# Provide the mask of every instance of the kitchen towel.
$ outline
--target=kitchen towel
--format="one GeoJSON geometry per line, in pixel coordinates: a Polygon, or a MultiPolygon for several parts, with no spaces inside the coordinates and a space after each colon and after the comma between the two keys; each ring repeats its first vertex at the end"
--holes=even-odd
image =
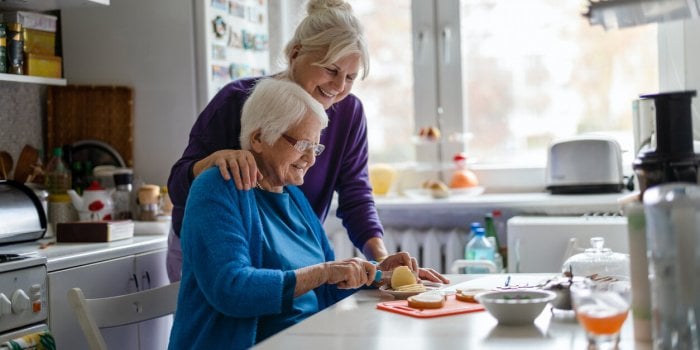
{"type": "Polygon", "coordinates": [[[53,337],[49,331],[42,331],[16,338],[2,344],[0,344],[0,350],[56,350],[55,342],[53,337]]]}

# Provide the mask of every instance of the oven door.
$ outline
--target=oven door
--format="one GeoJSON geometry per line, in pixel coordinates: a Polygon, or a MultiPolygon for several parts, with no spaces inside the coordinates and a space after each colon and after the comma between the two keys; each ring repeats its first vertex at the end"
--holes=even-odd
{"type": "Polygon", "coordinates": [[[2,333],[0,333],[0,345],[1,345],[11,340],[35,333],[43,332],[49,330],[48,325],[44,323],[40,323],[34,325],[28,326],[10,331],[2,333]]]}

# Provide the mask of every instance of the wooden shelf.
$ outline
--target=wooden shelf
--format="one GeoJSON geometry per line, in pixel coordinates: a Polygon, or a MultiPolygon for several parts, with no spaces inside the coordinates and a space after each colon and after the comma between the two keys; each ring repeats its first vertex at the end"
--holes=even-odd
{"type": "Polygon", "coordinates": [[[34,76],[9,74],[0,73],[0,81],[4,81],[25,83],[29,83],[49,85],[66,86],[66,79],[58,78],[50,78],[34,76]]]}

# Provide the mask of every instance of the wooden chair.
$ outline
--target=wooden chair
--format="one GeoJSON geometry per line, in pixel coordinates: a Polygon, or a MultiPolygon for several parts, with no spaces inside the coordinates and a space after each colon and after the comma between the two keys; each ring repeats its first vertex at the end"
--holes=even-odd
{"type": "Polygon", "coordinates": [[[80,288],[73,288],[68,291],[68,300],[76,315],[91,350],[108,350],[100,329],[132,324],[172,314],[176,311],[179,286],[180,282],[171,284],[130,294],[104,298],[86,299],[80,288]]]}

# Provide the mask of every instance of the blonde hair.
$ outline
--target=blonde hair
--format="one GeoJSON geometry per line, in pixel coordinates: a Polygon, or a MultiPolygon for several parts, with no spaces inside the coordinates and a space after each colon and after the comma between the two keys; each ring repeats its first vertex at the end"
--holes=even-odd
{"type": "Polygon", "coordinates": [[[301,121],[308,111],[311,111],[324,129],[328,123],[328,117],[322,105],[296,83],[286,80],[267,78],[259,81],[255,86],[254,90],[244,104],[242,109],[240,143],[243,150],[251,150],[250,138],[255,131],[260,129],[263,142],[271,145],[289,129],[301,121]]]}
{"type": "MultiPolygon", "coordinates": [[[[359,53],[361,57],[362,74],[361,79],[367,78],[369,72],[369,55],[367,47],[367,42],[364,35],[362,25],[353,13],[352,8],[348,3],[342,0],[310,0],[307,5],[307,16],[299,23],[292,38],[285,47],[284,51],[288,64],[293,54],[297,49],[299,54],[312,53],[319,53],[323,55],[321,59],[314,64],[324,67],[329,66],[346,56],[353,53],[359,53]]],[[[288,69],[288,74],[292,71],[288,69]]]]}

